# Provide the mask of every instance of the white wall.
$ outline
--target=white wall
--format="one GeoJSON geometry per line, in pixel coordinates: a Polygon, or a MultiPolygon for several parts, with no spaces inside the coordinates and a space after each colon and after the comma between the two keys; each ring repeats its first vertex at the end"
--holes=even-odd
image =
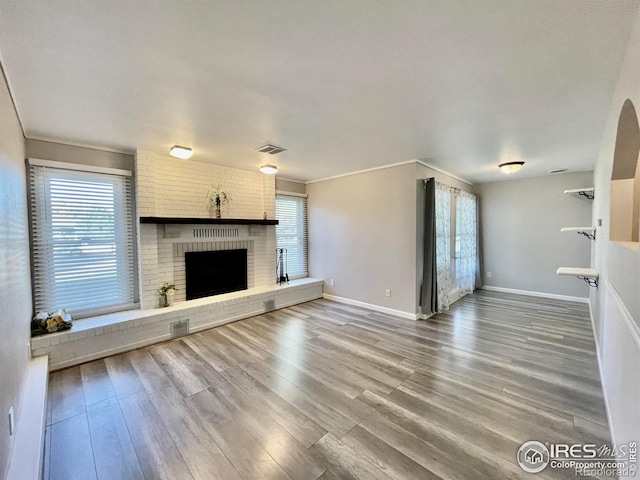
{"type": "Polygon", "coordinates": [[[14,407],[19,428],[21,416],[29,413],[20,412],[23,388],[26,381],[29,358],[27,345],[30,340],[30,322],[32,314],[26,185],[25,152],[23,134],[3,75],[0,72],[0,266],[0,304],[2,312],[0,316],[0,404],[0,478],[5,478],[14,437],[9,436],[8,414],[10,406],[14,407]]]}
{"type": "Polygon", "coordinates": [[[418,201],[418,179],[433,177],[450,185],[468,189],[468,185],[415,162],[307,184],[309,225],[309,262],[310,276],[325,280],[325,293],[401,312],[413,317],[418,311],[418,263],[420,251],[420,238],[421,206],[418,201]],[[391,297],[386,297],[384,291],[391,288],[391,297]],[[330,279],[335,279],[335,286],[330,286],[330,279]]]}
{"type": "Polygon", "coordinates": [[[405,165],[353,175],[315,183],[307,184],[309,228],[309,272],[311,277],[325,280],[325,293],[405,312],[414,313],[415,295],[414,279],[416,211],[415,200],[415,164],[405,165]],[[385,297],[385,288],[391,288],[391,297],[385,297]],[[335,286],[330,286],[329,279],[335,279],[335,286]]]}
{"type": "Polygon", "coordinates": [[[559,277],[555,273],[559,266],[589,267],[591,249],[593,241],[575,233],[560,233],[561,227],[582,226],[591,226],[592,201],[579,197],[564,195],[563,190],[593,186],[593,172],[588,172],[549,175],[542,177],[477,184],[474,188],[480,199],[483,264],[482,285],[585,298],[589,296],[589,287],[581,280],[571,277],[559,277]],[[487,277],[486,272],[491,272],[492,277],[487,277]]]}
{"type": "Polygon", "coordinates": [[[640,111],[640,23],[637,18],[632,34],[608,117],[594,174],[596,192],[593,211],[593,222],[601,218],[603,224],[592,254],[592,263],[600,273],[600,289],[592,289],[590,298],[595,331],[603,376],[603,384],[615,443],[621,443],[640,440],[640,347],[640,254],[609,240],[611,191],[610,186],[618,119],[624,101],[628,98],[634,103],[636,111],[640,111]]]}

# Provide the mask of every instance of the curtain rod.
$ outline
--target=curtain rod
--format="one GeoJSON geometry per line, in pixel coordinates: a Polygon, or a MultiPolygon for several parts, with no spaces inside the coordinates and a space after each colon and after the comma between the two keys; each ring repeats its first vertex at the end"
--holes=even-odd
{"type": "MultiPolygon", "coordinates": [[[[451,186],[447,184],[443,183],[441,183],[450,189],[455,193],[460,193],[462,190],[460,188],[451,186]]],[[[435,180],[435,177],[429,177],[431,178],[424,179],[425,184],[434,180],[435,180]]]]}

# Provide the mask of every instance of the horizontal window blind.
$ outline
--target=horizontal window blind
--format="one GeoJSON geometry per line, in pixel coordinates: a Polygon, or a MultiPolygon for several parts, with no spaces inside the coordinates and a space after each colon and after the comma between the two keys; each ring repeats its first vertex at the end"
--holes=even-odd
{"type": "Polygon", "coordinates": [[[135,304],[134,242],[132,215],[131,177],[126,176],[61,169],[30,164],[30,199],[33,252],[34,301],[36,311],[53,311],[64,307],[77,318],[106,311],[130,308],[135,304]]]}
{"type": "Polygon", "coordinates": [[[276,217],[279,223],[276,227],[276,235],[277,247],[287,249],[287,267],[289,278],[295,278],[304,277],[308,275],[307,243],[307,199],[302,197],[279,194],[276,197],[276,217]]]}

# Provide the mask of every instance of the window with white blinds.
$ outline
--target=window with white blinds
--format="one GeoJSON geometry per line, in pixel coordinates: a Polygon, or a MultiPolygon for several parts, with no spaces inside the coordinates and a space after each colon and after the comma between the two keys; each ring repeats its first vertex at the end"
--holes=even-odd
{"type": "Polygon", "coordinates": [[[110,174],[51,167],[46,165],[54,162],[30,161],[30,200],[32,239],[34,303],[36,311],[53,311],[63,307],[75,317],[79,317],[132,308],[135,302],[134,236],[133,231],[131,181],[130,172],[117,171],[123,174],[110,174]]]}
{"type": "Polygon", "coordinates": [[[287,270],[290,278],[298,278],[308,276],[307,255],[307,199],[304,197],[281,194],[276,195],[276,219],[280,221],[276,228],[276,234],[277,248],[286,248],[287,270]]]}

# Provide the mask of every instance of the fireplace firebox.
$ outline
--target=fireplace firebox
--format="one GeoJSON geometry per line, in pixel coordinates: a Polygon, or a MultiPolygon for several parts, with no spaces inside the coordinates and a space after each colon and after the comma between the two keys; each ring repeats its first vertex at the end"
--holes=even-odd
{"type": "Polygon", "coordinates": [[[185,252],[186,286],[186,300],[194,299],[247,289],[247,249],[239,249],[235,250],[227,250],[196,252],[185,252]]]}

